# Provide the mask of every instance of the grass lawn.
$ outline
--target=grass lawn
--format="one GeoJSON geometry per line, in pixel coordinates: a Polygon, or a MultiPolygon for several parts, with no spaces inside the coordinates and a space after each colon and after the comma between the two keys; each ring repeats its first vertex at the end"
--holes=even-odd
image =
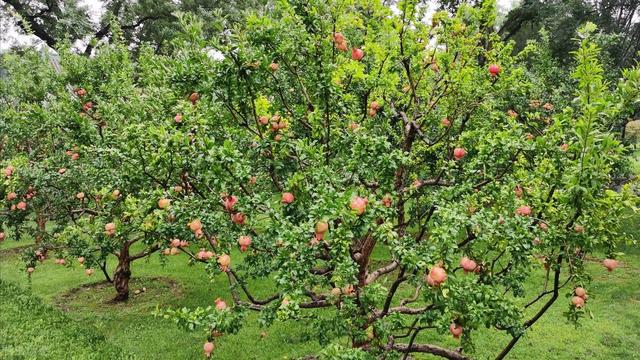
{"type": "MultiPolygon", "coordinates": [[[[30,281],[17,267],[18,256],[15,248],[30,244],[27,238],[18,242],[7,240],[0,244],[0,328],[5,335],[0,336],[0,359],[44,358],[50,359],[85,358],[115,359],[129,354],[138,359],[197,359],[202,357],[203,332],[186,333],[170,321],[152,317],[151,313],[157,306],[190,307],[212,305],[215,298],[221,297],[230,302],[226,279],[221,275],[211,282],[200,267],[187,267],[184,255],[169,257],[167,264],[162,266],[157,256],[133,264],[132,298],[125,304],[112,304],[108,302],[114,295],[113,288],[103,283],[100,272],[88,278],[78,264],[68,269],[49,261],[37,268],[30,281]],[[146,291],[134,295],[136,289],[146,291]]],[[[575,328],[566,321],[562,313],[567,310],[569,300],[561,297],[550,310],[520,341],[508,358],[515,359],[640,359],[640,250],[636,247],[622,247],[626,254],[619,269],[608,274],[597,261],[587,264],[595,278],[588,290],[591,296],[588,307],[594,318],[583,318],[581,327],[575,328]]],[[[216,359],[278,359],[295,358],[318,351],[320,347],[298,322],[279,323],[267,329],[258,327],[255,316],[251,316],[239,335],[218,337],[214,354],[216,359]]],[[[507,336],[488,330],[479,330],[475,336],[477,348],[474,358],[492,358],[508,341],[507,336]]],[[[457,343],[449,337],[426,332],[418,339],[455,347],[457,343]]],[[[628,225],[632,238],[640,239],[640,220],[628,225]]],[[[527,284],[528,298],[535,296],[541,285],[541,281],[527,284]]],[[[268,283],[255,283],[256,295],[268,294],[268,283]]],[[[417,359],[430,359],[425,356],[416,356],[417,359]]],[[[540,274],[532,279],[543,279],[540,274]]]]}

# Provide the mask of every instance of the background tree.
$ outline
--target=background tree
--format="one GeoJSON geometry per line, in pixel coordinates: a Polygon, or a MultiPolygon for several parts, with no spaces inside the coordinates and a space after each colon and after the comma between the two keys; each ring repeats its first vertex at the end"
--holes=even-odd
{"type": "MultiPolygon", "coordinates": [[[[265,4],[267,0],[217,1],[152,1],[148,0],[138,1],[123,0],[105,1],[96,0],[103,12],[98,19],[93,19],[86,4],[79,1],[39,0],[34,1],[18,0],[3,0],[0,4],[0,15],[5,21],[17,24],[22,32],[35,35],[50,47],[56,49],[67,40],[79,46],[79,51],[87,55],[91,54],[97,43],[109,40],[112,36],[112,21],[115,21],[122,33],[123,38],[131,45],[136,47],[143,43],[151,43],[157,51],[166,48],[179,29],[177,25],[180,14],[187,13],[199,16],[209,22],[223,18],[228,20],[229,27],[241,19],[243,10],[249,8],[257,8],[265,4]]],[[[206,27],[207,36],[218,36],[212,28],[206,27]]]]}
{"type": "Polygon", "coordinates": [[[516,40],[517,49],[524,47],[527,40],[537,38],[542,27],[553,34],[550,44],[553,55],[561,63],[567,65],[573,60],[569,53],[575,50],[572,40],[577,29],[587,22],[595,23],[599,29],[599,33],[594,39],[602,46],[604,51],[602,55],[607,57],[607,65],[615,69],[619,69],[633,65],[639,59],[640,43],[640,1],[592,1],[574,0],[568,1],[526,0],[510,11],[499,30],[499,34],[506,40],[516,40]]]}

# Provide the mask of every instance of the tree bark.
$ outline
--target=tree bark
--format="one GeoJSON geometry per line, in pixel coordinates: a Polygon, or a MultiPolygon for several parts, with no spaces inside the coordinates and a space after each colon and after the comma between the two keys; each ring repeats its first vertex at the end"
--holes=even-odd
{"type": "Polygon", "coordinates": [[[131,275],[130,266],[131,260],[129,254],[129,250],[130,244],[128,241],[123,244],[118,259],[118,264],[115,270],[113,280],[114,286],[117,293],[116,297],[112,300],[119,302],[128,300],[129,294],[129,283],[131,275]]]}
{"type": "Polygon", "coordinates": [[[42,240],[44,234],[46,230],[46,225],[47,221],[46,217],[40,214],[39,213],[36,217],[37,233],[36,231],[35,240],[36,244],[40,244],[42,240]]]}

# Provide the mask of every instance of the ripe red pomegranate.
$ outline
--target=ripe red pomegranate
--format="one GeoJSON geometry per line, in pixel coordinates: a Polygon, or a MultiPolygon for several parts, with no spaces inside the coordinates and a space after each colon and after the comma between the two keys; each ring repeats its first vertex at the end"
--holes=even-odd
{"type": "Polygon", "coordinates": [[[452,323],[450,326],[450,331],[454,338],[459,338],[463,331],[462,327],[459,325],[455,323],[452,323]]]}
{"type": "Polygon", "coordinates": [[[0,232],[0,242],[4,240],[6,236],[4,232],[0,232]]]}
{"type": "Polygon", "coordinates": [[[234,210],[234,207],[238,200],[239,199],[235,196],[232,195],[228,196],[224,196],[222,200],[225,210],[230,212],[234,210]]]}
{"type": "Polygon", "coordinates": [[[459,160],[463,158],[467,153],[465,149],[463,148],[458,147],[454,149],[453,155],[455,159],[455,160],[459,160]]]}
{"type": "Polygon", "coordinates": [[[85,274],[88,276],[92,276],[94,272],[95,271],[91,268],[89,268],[85,270],[85,274]]]}
{"type": "Polygon", "coordinates": [[[315,232],[318,233],[323,234],[327,232],[329,228],[328,222],[320,221],[315,224],[315,232]]]}
{"type": "Polygon", "coordinates": [[[81,256],[82,257],[78,257],[77,259],[78,261],[81,265],[84,264],[85,260],[85,258],[81,256]]]}
{"type": "Polygon", "coordinates": [[[169,207],[171,202],[169,199],[163,198],[158,201],[158,207],[161,209],[165,209],[169,207]]]}
{"type": "Polygon", "coordinates": [[[165,248],[162,252],[162,254],[166,256],[170,255],[170,250],[171,252],[170,248],[165,248]]]}
{"type": "Polygon", "coordinates": [[[467,257],[463,257],[460,262],[460,265],[463,269],[465,273],[475,271],[477,267],[477,263],[473,260],[472,260],[467,257]]]}
{"type": "Polygon", "coordinates": [[[198,239],[203,238],[201,237],[205,234],[204,233],[202,229],[196,229],[198,230],[194,231],[194,236],[198,239]]]}
{"type": "Polygon", "coordinates": [[[360,61],[364,56],[364,52],[362,49],[353,47],[355,48],[352,49],[352,59],[356,61],[360,61]]]}
{"type": "Polygon", "coordinates": [[[618,264],[618,261],[614,259],[605,259],[603,262],[604,267],[610,272],[617,268],[618,264]]]}
{"type": "Polygon", "coordinates": [[[580,287],[576,287],[574,290],[575,295],[584,299],[586,295],[586,290],[584,288],[580,287]]]}
{"type": "Polygon", "coordinates": [[[191,221],[188,225],[191,230],[192,231],[194,232],[198,230],[201,230],[202,226],[202,224],[200,220],[198,219],[194,219],[196,220],[191,221]]]}
{"type": "Polygon", "coordinates": [[[573,304],[576,308],[581,308],[584,306],[585,302],[583,298],[578,296],[573,296],[571,300],[573,304]]]}
{"type": "Polygon", "coordinates": [[[242,225],[245,223],[246,217],[243,213],[239,212],[237,213],[235,213],[231,214],[231,218],[232,222],[238,225],[242,225]]]}
{"type": "Polygon", "coordinates": [[[443,118],[441,121],[441,125],[445,127],[449,127],[451,126],[451,122],[450,121],[448,118],[443,118]]]}
{"type": "Polygon", "coordinates": [[[204,260],[206,260],[206,253],[205,249],[200,249],[200,251],[196,254],[197,259],[204,260]]]}
{"type": "Polygon", "coordinates": [[[60,168],[58,171],[58,173],[62,175],[63,174],[66,172],[66,168],[60,168]]]}
{"type": "Polygon", "coordinates": [[[238,240],[238,243],[242,252],[246,251],[249,246],[250,246],[252,242],[252,238],[249,236],[240,236],[238,240]]]}
{"type": "Polygon", "coordinates": [[[516,214],[522,216],[530,216],[532,211],[530,207],[525,205],[522,205],[516,209],[516,214]]]}
{"type": "Polygon", "coordinates": [[[23,211],[26,210],[27,206],[26,202],[22,201],[20,202],[16,205],[16,208],[23,211]]]}
{"type": "Polygon", "coordinates": [[[4,174],[6,178],[11,177],[15,169],[12,165],[8,165],[4,170],[4,174]]]}
{"type": "Polygon", "coordinates": [[[222,255],[218,257],[217,261],[220,267],[223,272],[226,272],[231,262],[231,260],[230,256],[226,254],[222,254],[222,255]]]}
{"type": "Polygon", "coordinates": [[[333,39],[335,43],[344,43],[346,39],[345,38],[343,34],[339,32],[337,32],[333,34],[333,39]]]}
{"type": "Polygon", "coordinates": [[[269,122],[269,118],[270,117],[262,115],[264,116],[260,116],[258,120],[262,125],[267,125],[269,122]]]}
{"type": "Polygon", "coordinates": [[[431,268],[428,274],[427,278],[427,282],[430,286],[434,286],[436,287],[443,283],[447,278],[448,277],[446,271],[441,267],[437,265],[431,268]]]}
{"type": "Polygon", "coordinates": [[[71,155],[71,159],[75,161],[78,160],[80,155],[78,153],[74,153],[71,155]]]}
{"type": "Polygon", "coordinates": [[[367,112],[370,117],[375,117],[377,115],[377,111],[373,109],[369,109],[368,112],[367,112]]]}
{"type": "Polygon", "coordinates": [[[197,92],[193,92],[189,97],[190,102],[194,105],[196,104],[200,97],[200,96],[197,92]]]}
{"type": "Polygon", "coordinates": [[[87,93],[85,89],[83,88],[76,88],[74,91],[74,92],[77,96],[82,97],[86,96],[87,93]]]}
{"type": "Polygon", "coordinates": [[[36,269],[32,267],[28,267],[26,270],[28,274],[32,274],[35,270],[36,269]]]}
{"type": "Polygon", "coordinates": [[[569,145],[565,143],[563,143],[560,147],[561,150],[563,151],[567,151],[569,149],[569,145]]]}
{"type": "Polygon", "coordinates": [[[224,301],[220,298],[216,298],[214,301],[216,309],[216,310],[221,311],[227,309],[227,305],[225,301],[224,301]]]}
{"type": "Polygon", "coordinates": [[[203,347],[204,353],[207,358],[210,358],[212,353],[213,352],[215,347],[213,343],[209,341],[208,341],[206,342],[205,342],[203,347]]]}
{"type": "Polygon", "coordinates": [[[376,101],[372,101],[369,106],[370,109],[377,111],[380,109],[380,104],[376,101]]]}
{"type": "Polygon", "coordinates": [[[180,247],[181,245],[181,240],[176,238],[177,239],[172,239],[170,243],[170,246],[173,247],[180,247]]]}
{"type": "Polygon", "coordinates": [[[544,222],[540,222],[539,225],[538,225],[541,230],[546,232],[548,229],[548,225],[544,222]]]}
{"type": "Polygon", "coordinates": [[[76,198],[79,200],[83,200],[85,198],[85,194],[82,192],[80,192],[76,194],[76,198]]]}
{"type": "Polygon", "coordinates": [[[345,42],[339,42],[341,43],[336,43],[336,49],[337,49],[342,52],[346,52],[348,49],[347,43],[345,42]]]}
{"type": "Polygon", "coordinates": [[[113,190],[112,195],[113,197],[117,199],[117,197],[118,199],[120,195],[120,191],[116,189],[117,190],[113,190]]]}
{"type": "Polygon", "coordinates": [[[283,204],[289,204],[293,202],[294,200],[294,196],[293,194],[289,192],[286,192],[282,194],[282,200],[281,200],[283,204]]]}
{"type": "Polygon", "coordinates": [[[92,109],[93,107],[93,106],[92,102],[88,102],[83,105],[83,110],[86,112],[92,109]]]}
{"type": "Polygon", "coordinates": [[[15,192],[11,192],[7,194],[6,199],[9,201],[11,201],[17,198],[17,194],[15,192]]]}
{"type": "Polygon", "coordinates": [[[499,65],[495,64],[490,64],[488,69],[491,76],[494,77],[498,75],[501,71],[501,69],[499,65]]]}
{"type": "Polygon", "coordinates": [[[352,198],[350,203],[350,207],[357,215],[361,215],[365,212],[367,204],[368,204],[368,200],[359,196],[356,196],[352,198]]]}
{"type": "Polygon", "coordinates": [[[279,68],[279,64],[278,64],[274,62],[272,62],[269,66],[270,70],[273,72],[277,71],[279,68]]]}
{"type": "Polygon", "coordinates": [[[179,113],[175,115],[174,119],[175,123],[179,123],[178,124],[182,122],[182,115],[183,114],[179,113]]]}

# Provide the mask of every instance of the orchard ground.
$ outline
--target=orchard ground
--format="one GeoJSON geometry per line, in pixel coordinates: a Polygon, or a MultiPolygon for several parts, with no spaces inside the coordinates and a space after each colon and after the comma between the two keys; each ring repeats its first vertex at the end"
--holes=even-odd
{"type": "MultiPolygon", "coordinates": [[[[88,278],[78,263],[69,268],[54,264],[50,259],[37,268],[30,281],[19,269],[18,248],[31,244],[31,239],[24,238],[19,241],[6,240],[0,244],[0,324],[3,334],[0,339],[0,359],[31,358],[63,359],[71,352],[79,358],[194,359],[202,358],[201,345],[205,336],[200,332],[186,333],[172,322],[152,315],[156,307],[191,307],[212,305],[215,298],[221,297],[230,302],[226,278],[221,275],[210,281],[200,266],[188,267],[185,255],[171,256],[163,266],[157,255],[133,265],[132,298],[125,304],[115,304],[108,301],[114,296],[113,287],[104,283],[100,271],[88,278]]],[[[511,359],[553,359],[636,359],[640,351],[640,295],[640,249],[636,246],[621,245],[619,250],[625,253],[621,267],[612,273],[607,273],[596,258],[587,263],[595,277],[588,290],[590,297],[587,307],[594,317],[581,319],[582,326],[577,328],[567,322],[563,314],[568,308],[569,299],[561,297],[550,310],[532,329],[510,355],[511,359]]],[[[279,323],[264,329],[257,324],[257,317],[253,316],[239,334],[217,338],[214,359],[279,359],[296,358],[319,351],[321,347],[300,323],[279,323]]],[[[474,358],[484,359],[499,351],[509,339],[505,335],[481,329],[474,358]]],[[[632,240],[640,241],[640,216],[636,216],[627,225],[632,240]]],[[[254,283],[257,295],[265,295],[270,286],[264,283],[254,283]]],[[[528,295],[536,294],[543,284],[528,282],[527,287],[528,295]]],[[[426,334],[423,340],[436,341],[451,337],[426,334]]],[[[455,340],[447,340],[446,346],[455,347],[455,340]]],[[[385,258],[385,254],[376,254],[379,262],[385,258]]],[[[417,355],[417,359],[431,358],[417,355]]]]}

